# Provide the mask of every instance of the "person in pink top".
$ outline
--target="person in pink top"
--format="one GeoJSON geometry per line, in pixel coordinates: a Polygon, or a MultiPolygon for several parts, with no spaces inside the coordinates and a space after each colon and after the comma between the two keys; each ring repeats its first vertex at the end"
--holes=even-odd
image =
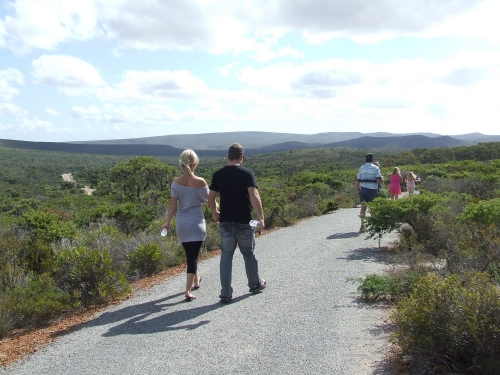
{"type": "Polygon", "coordinates": [[[389,191],[391,199],[392,200],[396,200],[401,193],[401,184],[403,180],[400,171],[398,167],[394,167],[392,174],[390,176],[390,186],[389,191]]]}
{"type": "Polygon", "coordinates": [[[418,182],[419,181],[417,177],[413,172],[409,172],[409,173],[406,180],[408,194],[411,196],[413,195],[415,191],[415,186],[417,181],[418,182]]]}

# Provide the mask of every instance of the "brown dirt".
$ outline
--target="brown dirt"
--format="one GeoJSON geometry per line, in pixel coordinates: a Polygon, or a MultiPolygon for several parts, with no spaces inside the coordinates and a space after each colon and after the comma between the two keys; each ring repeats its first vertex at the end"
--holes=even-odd
{"type": "MultiPolygon", "coordinates": [[[[94,306],[78,310],[64,316],[50,323],[45,327],[34,329],[20,329],[10,332],[4,339],[0,341],[0,367],[10,365],[19,360],[42,349],[56,340],[58,336],[65,334],[72,331],[80,325],[98,317],[102,313],[110,306],[117,304],[132,297],[139,291],[148,289],[170,277],[177,275],[185,271],[186,265],[181,265],[166,270],[153,276],[144,278],[136,281],[131,284],[132,290],[131,294],[110,302],[106,305],[94,306]]],[[[199,257],[201,261],[207,259],[220,255],[220,251],[216,250],[199,257]]]]}

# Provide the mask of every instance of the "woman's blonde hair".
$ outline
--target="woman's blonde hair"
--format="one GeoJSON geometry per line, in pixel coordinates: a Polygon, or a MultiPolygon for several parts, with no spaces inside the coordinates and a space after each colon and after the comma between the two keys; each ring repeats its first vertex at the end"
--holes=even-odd
{"type": "Polygon", "coordinates": [[[408,177],[414,180],[416,180],[416,176],[413,172],[409,172],[408,177]]]}
{"type": "Polygon", "coordinates": [[[192,173],[194,169],[193,170],[192,165],[199,164],[199,160],[197,154],[191,149],[187,149],[182,152],[180,156],[179,165],[182,170],[186,172],[192,173]]]}
{"type": "Polygon", "coordinates": [[[396,175],[400,175],[401,173],[400,174],[400,169],[397,167],[396,167],[393,169],[393,173],[392,174],[396,175]]]}

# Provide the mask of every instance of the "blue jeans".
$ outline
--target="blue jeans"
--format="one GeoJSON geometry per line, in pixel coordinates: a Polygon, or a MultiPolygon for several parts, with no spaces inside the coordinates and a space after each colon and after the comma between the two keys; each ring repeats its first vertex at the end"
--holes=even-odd
{"type": "Polygon", "coordinates": [[[220,222],[221,247],[220,270],[221,287],[222,287],[219,298],[232,298],[232,294],[233,290],[231,285],[232,277],[232,261],[237,244],[244,258],[245,268],[248,281],[248,287],[252,289],[259,281],[258,261],[254,251],[255,245],[255,241],[254,232],[248,224],[244,224],[232,222],[220,222]]]}

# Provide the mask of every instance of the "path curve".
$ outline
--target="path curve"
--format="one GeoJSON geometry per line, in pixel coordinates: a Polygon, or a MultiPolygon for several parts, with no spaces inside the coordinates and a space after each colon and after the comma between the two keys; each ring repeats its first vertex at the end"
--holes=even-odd
{"type": "MultiPolygon", "coordinates": [[[[220,305],[218,298],[219,290],[218,257],[200,263],[199,272],[203,276],[202,287],[195,292],[197,299],[189,303],[183,302],[184,274],[173,277],[108,310],[99,317],[58,339],[56,343],[9,367],[0,370],[0,374],[49,374],[54,375],[121,374],[329,374],[388,374],[384,358],[388,336],[383,323],[388,311],[381,306],[359,302],[355,294],[356,284],[346,283],[346,278],[361,277],[369,273],[383,273],[390,262],[387,252],[379,248],[378,241],[365,239],[366,235],[356,232],[359,227],[358,208],[340,210],[330,214],[305,220],[294,226],[278,230],[257,238],[257,251],[262,277],[269,281],[264,293],[249,295],[241,254],[236,251],[233,269],[234,299],[229,305],[220,305]]],[[[389,238],[380,244],[385,247],[389,238]]]]}

